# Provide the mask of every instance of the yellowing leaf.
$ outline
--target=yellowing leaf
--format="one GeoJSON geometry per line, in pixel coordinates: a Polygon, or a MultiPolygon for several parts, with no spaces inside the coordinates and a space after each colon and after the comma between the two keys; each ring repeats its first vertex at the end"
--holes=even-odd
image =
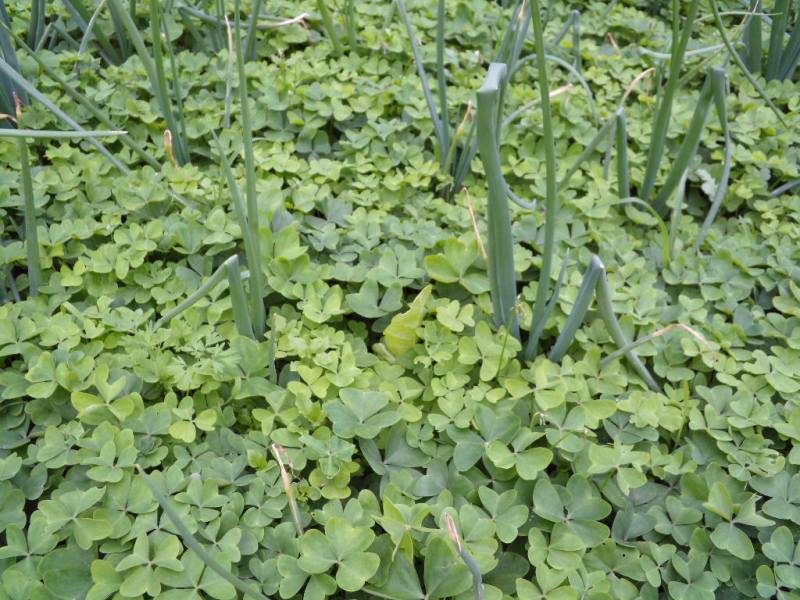
{"type": "Polygon", "coordinates": [[[432,291],[432,285],[427,285],[415,298],[407,311],[394,316],[384,332],[385,345],[394,356],[399,356],[409,351],[415,344],[418,338],[416,330],[420,326],[425,313],[425,307],[432,291]]]}
{"type": "Polygon", "coordinates": [[[191,443],[195,440],[196,432],[194,425],[190,422],[186,421],[177,421],[170,426],[169,431],[170,435],[174,438],[179,439],[187,443],[191,443]]]}

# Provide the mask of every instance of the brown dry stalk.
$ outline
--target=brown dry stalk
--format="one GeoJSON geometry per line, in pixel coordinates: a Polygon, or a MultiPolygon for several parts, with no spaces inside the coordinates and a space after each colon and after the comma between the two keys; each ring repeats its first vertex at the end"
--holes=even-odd
{"type": "Polygon", "coordinates": [[[228,51],[229,53],[233,54],[234,51],[233,36],[232,28],[227,14],[223,16],[224,18],[226,26],[227,35],[228,51]]]}
{"type": "Polygon", "coordinates": [[[651,67],[642,72],[636,76],[626,90],[624,94],[620,103],[620,107],[624,106],[624,105],[628,98],[640,81],[650,74],[655,72],[655,68],[651,67]]]}
{"type": "Polygon", "coordinates": [[[23,113],[23,105],[22,101],[16,92],[17,91],[13,91],[12,94],[15,106],[16,116],[15,122],[19,123],[22,119],[23,113]]]}
{"type": "Polygon", "coordinates": [[[613,34],[609,32],[608,37],[609,41],[614,49],[619,53],[620,49],[616,40],[613,34]]]}
{"type": "Polygon", "coordinates": [[[687,332],[704,346],[704,348],[712,353],[712,360],[715,365],[717,361],[717,355],[709,341],[697,330],[689,326],[682,323],[673,323],[655,331],[635,341],[625,348],[621,348],[604,358],[600,363],[601,367],[605,366],[615,359],[623,354],[632,347],[638,346],[663,336],[676,329],[680,329],[687,332]]]}
{"type": "Polygon", "coordinates": [[[294,494],[291,479],[286,469],[286,464],[288,464],[290,469],[294,470],[293,463],[283,447],[279,444],[273,443],[271,447],[272,452],[278,464],[285,493],[289,504],[293,519],[298,535],[303,535],[303,529],[298,506],[294,494]]]}
{"type": "Polygon", "coordinates": [[[479,251],[484,261],[488,261],[488,256],[480,234],[477,221],[468,188],[464,187],[463,190],[467,196],[467,208],[470,216],[474,234],[476,239],[479,251]]]}
{"type": "Polygon", "coordinates": [[[550,99],[553,99],[562,94],[567,93],[571,94],[574,89],[574,85],[571,83],[567,84],[559,87],[551,91],[549,94],[550,99]]]}
{"type": "Polygon", "coordinates": [[[651,334],[653,338],[659,337],[665,335],[674,329],[680,329],[686,331],[701,343],[706,349],[712,353],[713,361],[715,364],[717,360],[717,355],[709,341],[697,330],[689,326],[682,323],[673,323],[651,334]]]}
{"type": "Polygon", "coordinates": [[[310,17],[309,13],[303,13],[295,17],[266,25],[270,28],[277,28],[294,24],[299,24],[303,26],[303,27],[307,27],[306,19],[310,17]]]}
{"type": "Polygon", "coordinates": [[[284,448],[279,444],[273,442],[271,449],[275,458],[278,463],[282,480],[283,482],[284,488],[288,494],[291,487],[291,480],[286,468],[287,463],[293,471],[293,465],[284,448]]]}
{"type": "Polygon", "coordinates": [[[471,116],[473,111],[473,105],[471,100],[469,100],[466,108],[464,116],[456,131],[455,136],[460,137],[464,130],[467,122],[471,116]]]}

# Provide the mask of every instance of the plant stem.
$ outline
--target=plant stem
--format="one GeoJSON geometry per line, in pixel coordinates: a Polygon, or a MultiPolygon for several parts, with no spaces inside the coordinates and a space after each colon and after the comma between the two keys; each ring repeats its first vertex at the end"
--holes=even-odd
{"type": "MultiPolygon", "coordinates": [[[[599,311],[611,336],[618,348],[623,348],[629,346],[629,342],[620,325],[613,310],[612,295],[604,266],[601,275],[598,279],[596,290],[596,295],[599,311]]],[[[625,352],[626,357],[639,375],[653,391],[660,392],[661,388],[633,350],[625,352]]]]}
{"type": "Polygon", "coordinates": [[[233,255],[226,265],[228,280],[235,323],[239,334],[254,339],[252,324],[249,313],[242,281],[238,255],[233,255]]]}
{"type": "Polygon", "coordinates": [[[252,12],[248,27],[246,40],[245,61],[248,62],[254,60],[256,56],[255,47],[257,28],[258,15],[260,14],[263,0],[254,0],[252,8],[252,12]]]}
{"type": "MultiPolygon", "coordinates": [[[[545,221],[545,238],[542,253],[542,263],[533,311],[531,333],[540,330],[539,323],[544,317],[550,288],[550,280],[555,250],[556,221],[559,209],[558,198],[557,168],[548,78],[544,44],[544,29],[542,24],[538,0],[531,0],[531,10],[536,50],[539,86],[543,119],[543,139],[545,154],[546,188],[545,221]]],[[[530,335],[523,357],[531,361],[538,351],[539,341],[538,336],[530,335]]]]}
{"type": "Polygon", "coordinates": [[[437,111],[424,65],[419,49],[419,43],[414,32],[413,26],[406,10],[404,0],[394,0],[410,40],[412,52],[425,99],[433,124],[438,144],[437,149],[440,165],[444,165],[447,156],[446,145],[447,136],[445,132],[445,126],[442,122],[437,111]]]}
{"type": "Polygon", "coordinates": [[[585,274],[572,309],[555,344],[549,354],[548,359],[553,362],[560,362],[563,358],[585,318],[594,295],[598,280],[604,268],[603,264],[597,256],[593,256],[589,266],[585,274]]]}
{"type": "Polygon", "coordinates": [[[626,198],[630,197],[630,183],[627,138],[627,119],[624,109],[621,108],[616,115],[616,148],[617,154],[616,158],[618,189],[618,195],[620,199],[626,198]]]}
{"type": "Polygon", "coordinates": [[[38,236],[31,170],[27,144],[24,138],[17,138],[17,145],[20,158],[21,174],[21,192],[23,203],[25,239],[29,285],[29,292],[31,296],[37,296],[42,280],[40,261],[38,236]]]}
{"type": "Polygon", "coordinates": [[[783,49],[783,39],[785,34],[789,10],[789,0],[776,0],[773,11],[775,15],[772,22],[766,69],[766,78],[767,82],[771,81],[778,78],[783,49]]]}
{"type": "Polygon", "coordinates": [[[689,170],[692,159],[697,152],[701,138],[710,110],[713,93],[712,86],[713,70],[708,74],[695,105],[695,109],[686,134],[669,173],[653,203],[655,210],[660,213],[664,212],[668,198],[672,195],[681,180],[689,170]]]}
{"type": "Polygon", "coordinates": [[[726,104],[727,86],[727,75],[722,69],[715,69],[712,75],[712,91],[717,115],[723,130],[725,149],[725,155],[722,174],[709,210],[704,221],[694,249],[697,253],[718,213],[728,188],[733,160],[733,143],[729,127],[726,104]]]}
{"type": "MultiPolygon", "coordinates": [[[[234,259],[239,260],[235,255],[230,257],[219,266],[212,274],[204,284],[177,306],[163,315],[155,324],[155,329],[159,328],[188,309],[226,279],[228,266],[234,259]]],[[[250,277],[248,273],[243,273],[242,278],[250,277]]]]}
{"type": "Polygon", "coordinates": [[[507,199],[507,186],[502,174],[499,151],[495,134],[496,114],[501,83],[507,72],[506,65],[499,63],[491,63],[484,83],[477,93],[478,149],[488,181],[488,206],[487,217],[488,239],[488,272],[496,326],[507,325],[512,334],[519,338],[519,328],[515,310],[516,296],[516,277],[514,267],[514,252],[510,217],[507,199]]]}
{"type": "Polygon", "coordinates": [[[260,229],[257,198],[252,126],[249,109],[248,98],[248,89],[244,63],[244,58],[241,46],[241,27],[240,0],[235,1],[235,39],[239,85],[245,161],[245,192],[247,212],[247,221],[252,249],[252,253],[248,253],[248,266],[250,270],[252,280],[250,286],[252,319],[254,334],[257,340],[262,340],[266,327],[266,315],[263,298],[263,275],[261,271],[260,258],[260,229]]]}
{"type": "Polygon", "coordinates": [[[673,2],[673,35],[670,68],[667,83],[659,95],[658,107],[656,111],[647,159],[645,175],[639,196],[645,201],[650,201],[653,193],[660,164],[662,160],[666,144],[667,132],[671,116],[674,99],[680,80],[680,73],[686,51],[693,29],[699,6],[699,0],[691,0],[688,6],[684,28],[678,39],[679,19],[679,2],[673,2]]]}
{"type": "MultiPolygon", "coordinates": [[[[746,50],[745,63],[748,69],[753,73],[757,73],[761,71],[762,61],[762,28],[761,19],[754,14],[749,17],[745,26],[744,39],[746,50]]],[[[760,0],[751,0],[750,4],[750,8],[753,13],[757,12],[760,0]]]]}
{"type": "Polygon", "coordinates": [[[327,0],[316,0],[316,5],[321,17],[324,27],[336,54],[341,56],[343,49],[337,33],[335,27],[330,11],[327,5],[327,0]]]}
{"type": "Polygon", "coordinates": [[[436,39],[436,58],[437,80],[437,90],[439,98],[439,119],[443,129],[443,142],[441,150],[442,155],[446,157],[450,157],[449,147],[450,143],[449,120],[449,114],[447,103],[447,87],[444,66],[444,29],[446,13],[445,6],[445,0],[438,0],[436,39]]]}
{"type": "Polygon", "coordinates": [[[721,38],[735,64],[743,73],[749,82],[769,106],[782,125],[788,126],[781,111],[767,94],[763,87],[748,69],[739,54],[733,46],[728,37],[724,27],[718,5],[717,0],[709,0],[713,13],[715,22],[721,38]]]}
{"type": "Polygon", "coordinates": [[[72,131],[50,130],[12,129],[0,129],[0,138],[57,139],[85,139],[103,137],[112,137],[126,135],[126,131],[107,131],[103,130],[95,131],[72,131]]]}
{"type": "Polygon", "coordinates": [[[167,496],[161,491],[140,466],[136,465],[138,472],[158,503],[169,518],[185,545],[196,554],[205,563],[206,567],[213,571],[235,588],[244,594],[260,600],[271,600],[253,587],[249,583],[235,576],[222,566],[197,540],[183,521],[179,512],[175,509],[167,496]]]}

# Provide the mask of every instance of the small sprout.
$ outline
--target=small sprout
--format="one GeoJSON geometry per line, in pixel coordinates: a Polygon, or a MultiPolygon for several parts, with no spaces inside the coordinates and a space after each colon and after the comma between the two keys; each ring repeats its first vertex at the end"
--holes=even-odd
{"type": "Polygon", "coordinates": [[[453,519],[449,513],[445,513],[444,518],[448,533],[451,540],[455,545],[460,554],[463,550],[463,546],[457,529],[453,519]]]}
{"type": "Polygon", "coordinates": [[[179,166],[174,155],[173,146],[173,138],[172,133],[170,129],[166,129],[164,132],[164,145],[166,153],[170,161],[174,166],[179,166]]]}
{"type": "Polygon", "coordinates": [[[444,519],[449,537],[455,546],[459,555],[469,569],[472,574],[475,591],[475,596],[476,600],[484,600],[484,588],[480,568],[472,555],[468,552],[464,546],[452,517],[449,513],[444,513],[444,519]]]}

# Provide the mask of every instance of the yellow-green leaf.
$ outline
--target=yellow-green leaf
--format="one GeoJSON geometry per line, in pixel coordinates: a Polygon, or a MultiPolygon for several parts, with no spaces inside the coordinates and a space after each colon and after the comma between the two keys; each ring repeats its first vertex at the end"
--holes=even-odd
{"type": "Polygon", "coordinates": [[[399,356],[409,351],[416,344],[418,337],[416,331],[421,324],[425,313],[425,307],[432,291],[432,286],[428,285],[415,298],[407,311],[394,316],[384,332],[385,345],[394,356],[399,356]]]}

